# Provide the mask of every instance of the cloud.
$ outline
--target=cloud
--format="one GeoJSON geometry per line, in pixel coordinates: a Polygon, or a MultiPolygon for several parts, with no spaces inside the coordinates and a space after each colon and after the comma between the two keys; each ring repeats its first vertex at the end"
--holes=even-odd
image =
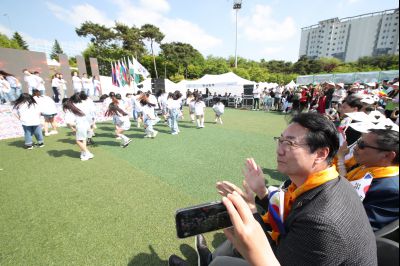
{"type": "Polygon", "coordinates": [[[79,5],[73,7],[69,10],[65,8],[50,2],[46,2],[46,4],[49,9],[57,18],[74,26],[77,27],[86,21],[89,20],[93,22],[108,26],[112,26],[114,24],[113,20],[108,19],[104,13],[97,9],[93,6],[89,4],[85,4],[79,5]]]}
{"type": "Polygon", "coordinates": [[[134,5],[128,0],[113,0],[114,3],[118,5],[119,8],[118,21],[130,25],[134,25],[138,27],[142,26],[144,24],[149,23],[158,26],[165,35],[163,42],[173,42],[175,41],[188,43],[201,52],[205,54],[211,51],[211,49],[216,47],[222,44],[222,40],[209,34],[198,25],[186,20],[168,17],[167,15],[162,13],[169,11],[169,4],[164,0],[154,0],[156,1],[141,0],[140,5],[138,6],[134,5]]]}
{"type": "MultiPolygon", "coordinates": [[[[24,32],[19,32],[20,34],[27,43],[29,47],[29,50],[33,51],[44,52],[48,55],[51,53],[54,42],[54,40],[50,40],[32,37],[32,36],[24,32]]],[[[88,44],[87,41],[68,41],[58,40],[61,47],[66,54],[70,56],[74,56],[82,53],[83,50],[86,49],[88,44]]],[[[0,32],[7,35],[8,37],[12,37],[13,32],[9,28],[5,26],[0,24],[0,32]]]]}
{"type": "Polygon", "coordinates": [[[222,44],[222,40],[208,34],[201,28],[197,25],[185,20],[179,19],[166,19],[164,18],[160,26],[161,30],[166,33],[165,42],[179,41],[192,44],[195,48],[200,50],[204,52],[208,51],[213,48],[222,44]]]}
{"type": "MultiPolygon", "coordinates": [[[[117,21],[129,25],[134,25],[138,28],[147,23],[158,26],[165,35],[164,42],[171,42],[176,41],[189,43],[203,53],[208,53],[213,48],[222,44],[222,40],[209,34],[198,25],[186,20],[167,17],[167,14],[170,10],[170,4],[165,0],[140,0],[138,4],[133,4],[128,0],[110,0],[118,9],[116,16],[117,21]]],[[[105,14],[89,4],[83,4],[67,9],[47,1],[47,6],[53,13],[59,19],[77,27],[86,20],[88,20],[108,26],[113,26],[114,22],[105,15],[105,14]]]]}
{"type": "Polygon", "coordinates": [[[140,3],[141,6],[147,10],[153,10],[153,11],[165,13],[169,11],[170,10],[170,6],[168,2],[165,0],[150,0],[152,1],[146,0],[141,0],[140,3]]]}
{"type": "Polygon", "coordinates": [[[244,34],[249,40],[263,42],[276,42],[288,40],[295,36],[297,29],[295,22],[293,18],[289,16],[280,21],[274,19],[274,13],[271,7],[267,5],[256,5],[253,11],[252,15],[239,19],[238,25],[244,33],[244,34]]]}
{"type": "Polygon", "coordinates": [[[7,35],[7,37],[12,37],[13,33],[13,31],[7,27],[1,24],[0,25],[0,33],[3,34],[7,35]]]}

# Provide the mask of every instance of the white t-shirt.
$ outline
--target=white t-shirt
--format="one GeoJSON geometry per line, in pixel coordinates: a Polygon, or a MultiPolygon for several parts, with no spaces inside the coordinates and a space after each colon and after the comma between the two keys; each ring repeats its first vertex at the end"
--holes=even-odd
{"type": "Polygon", "coordinates": [[[9,93],[11,89],[11,87],[8,81],[3,79],[0,79],[0,91],[5,93],[9,93]]]}
{"type": "Polygon", "coordinates": [[[44,96],[35,96],[33,97],[39,106],[41,110],[43,115],[50,115],[57,114],[57,108],[53,99],[48,96],[44,96]]]}
{"type": "Polygon", "coordinates": [[[92,84],[92,80],[88,78],[82,77],[81,82],[82,80],[83,88],[88,89],[89,89],[93,86],[92,84]]]}
{"type": "Polygon", "coordinates": [[[63,79],[59,79],[58,83],[59,81],[59,89],[62,90],[66,90],[67,88],[66,89],[66,84],[67,82],[63,79]]]}
{"type": "Polygon", "coordinates": [[[76,76],[73,76],[72,79],[73,84],[73,88],[76,90],[81,90],[82,88],[82,82],[80,78],[76,76]]]}
{"type": "Polygon", "coordinates": [[[52,81],[52,85],[50,86],[55,87],[57,87],[57,89],[60,85],[60,79],[58,78],[53,78],[52,81]]]}
{"type": "Polygon", "coordinates": [[[253,91],[253,98],[260,98],[260,94],[261,90],[260,91],[259,87],[255,87],[253,91]]]}
{"type": "Polygon", "coordinates": [[[143,119],[144,121],[149,120],[155,119],[154,108],[154,107],[148,105],[144,105],[142,109],[143,113],[143,119]]]}
{"type": "Polygon", "coordinates": [[[156,97],[154,95],[150,94],[148,100],[150,103],[155,105],[158,106],[158,102],[156,97]]]}
{"type": "Polygon", "coordinates": [[[34,75],[35,79],[36,77],[37,82],[37,86],[36,88],[40,91],[44,91],[45,89],[44,85],[44,81],[43,78],[39,77],[41,76],[34,75]]]}
{"type": "Polygon", "coordinates": [[[28,87],[33,88],[37,88],[38,86],[38,81],[35,77],[35,76],[31,74],[29,75],[25,75],[24,78],[25,81],[28,85],[28,87]]]}
{"type": "Polygon", "coordinates": [[[23,103],[16,109],[13,111],[19,116],[20,122],[21,120],[22,125],[29,126],[37,126],[41,124],[41,119],[40,121],[41,114],[41,110],[39,105],[37,104],[32,104],[32,105],[28,107],[28,103],[23,103]]]}
{"type": "Polygon", "coordinates": [[[143,107],[140,102],[139,97],[140,99],[141,95],[137,95],[134,99],[134,110],[137,112],[142,112],[143,108],[143,107]]]}
{"type": "Polygon", "coordinates": [[[204,109],[206,106],[204,102],[202,101],[198,101],[200,102],[195,102],[194,109],[195,107],[195,115],[204,115],[204,109]]]}
{"type": "Polygon", "coordinates": [[[6,79],[9,83],[12,88],[18,87],[20,86],[19,82],[15,77],[11,76],[7,76],[6,79]]]}
{"type": "Polygon", "coordinates": [[[215,113],[219,114],[223,114],[224,112],[224,107],[225,107],[223,103],[219,102],[219,103],[213,105],[213,107],[212,107],[215,112],[215,113]]]}
{"type": "Polygon", "coordinates": [[[181,101],[179,100],[168,99],[167,102],[167,109],[171,110],[175,109],[179,109],[181,105],[181,101]]]}

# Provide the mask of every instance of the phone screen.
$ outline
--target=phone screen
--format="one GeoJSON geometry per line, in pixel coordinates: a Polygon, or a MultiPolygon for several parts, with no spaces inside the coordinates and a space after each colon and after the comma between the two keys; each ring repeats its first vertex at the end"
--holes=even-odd
{"type": "Polygon", "coordinates": [[[184,238],[200,234],[225,228],[232,226],[227,210],[225,206],[222,202],[213,202],[182,209],[181,209],[176,212],[176,222],[177,234],[179,238],[184,238]]]}

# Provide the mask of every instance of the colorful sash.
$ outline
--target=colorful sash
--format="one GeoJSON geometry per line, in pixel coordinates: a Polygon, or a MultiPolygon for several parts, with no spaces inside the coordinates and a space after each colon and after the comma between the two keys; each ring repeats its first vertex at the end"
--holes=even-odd
{"type": "Polygon", "coordinates": [[[290,211],[295,200],[302,194],[338,177],[339,174],[334,166],[332,166],[324,170],[310,175],[307,179],[302,185],[297,188],[293,181],[286,190],[282,188],[279,189],[269,188],[269,201],[268,212],[262,217],[264,222],[268,224],[272,227],[272,231],[271,236],[273,240],[277,241],[280,234],[285,235],[286,233],[284,225],[284,221],[290,212],[290,211]]]}
{"type": "Polygon", "coordinates": [[[346,178],[346,179],[350,181],[359,180],[363,178],[367,173],[371,174],[373,178],[382,178],[395,176],[399,175],[399,166],[397,165],[398,166],[380,167],[368,167],[362,166],[358,167],[347,173],[346,178]]]}
{"type": "Polygon", "coordinates": [[[388,177],[397,176],[399,175],[399,166],[381,167],[371,167],[367,168],[364,166],[360,166],[349,172],[346,177],[350,182],[353,186],[362,202],[364,200],[367,193],[374,178],[375,179],[384,178],[388,177]]]}

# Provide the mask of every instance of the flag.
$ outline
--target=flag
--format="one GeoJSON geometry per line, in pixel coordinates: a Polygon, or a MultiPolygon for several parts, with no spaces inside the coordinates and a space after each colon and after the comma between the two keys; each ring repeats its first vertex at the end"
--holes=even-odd
{"type": "Polygon", "coordinates": [[[119,62],[115,62],[115,66],[116,80],[117,85],[119,88],[122,84],[120,73],[120,67],[119,62]]]}
{"type": "Polygon", "coordinates": [[[134,68],[135,73],[136,73],[143,76],[145,78],[146,78],[151,75],[150,74],[147,69],[142,66],[134,57],[132,57],[132,61],[134,68]]]}
{"type": "Polygon", "coordinates": [[[129,84],[129,81],[127,73],[127,69],[123,59],[121,61],[121,73],[122,77],[121,78],[123,81],[123,86],[126,86],[124,85],[129,84]]]}
{"type": "Polygon", "coordinates": [[[111,63],[111,71],[112,85],[116,86],[116,80],[115,73],[115,69],[112,62],[111,63]]]}
{"type": "Polygon", "coordinates": [[[116,64],[114,67],[114,65],[111,61],[112,73],[112,84],[115,86],[119,87],[119,83],[120,84],[117,78],[117,69],[116,64]]]}

